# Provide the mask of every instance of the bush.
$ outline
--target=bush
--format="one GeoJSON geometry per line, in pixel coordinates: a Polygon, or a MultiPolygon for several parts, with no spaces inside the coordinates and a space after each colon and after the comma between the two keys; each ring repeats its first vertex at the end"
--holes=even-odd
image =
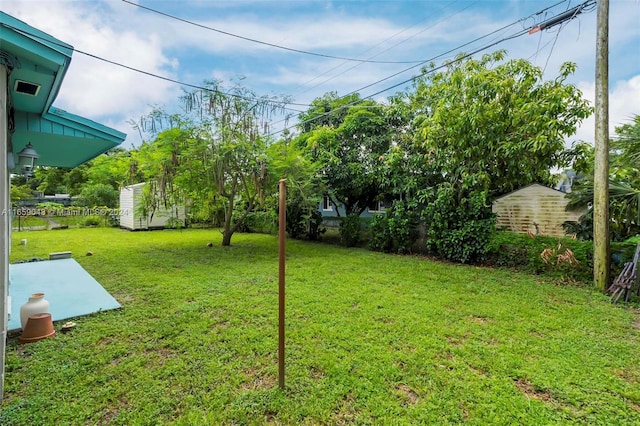
{"type": "Polygon", "coordinates": [[[513,267],[526,272],[537,274],[544,274],[573,280],[586,282],[593,278],[593,244],[569,238],[563,238],[539,236],[530,237],[524,234],[517,234],[504,231],[499,231],[492,236],[489,246],[488,255],[489,263],[498,266],[513,267]]]}
{"type": "MultiPolygon", "coordinates": [[[[557,277],[568,281],[593,282],[593,243],[589,241],[580,241],[568,237],[564,238],[538,236],[532,237],[522,234],[517,234],[505,231],[498,231],[492,236],[488,247],[487,262],[490,266],[501,266],[515,268],[521,271],[557,277]]],[[[632,260],[634,255],[637,243],[629,242],[613,242],[611,246],[611,274],[612,280],[620,273],[624,263],[632,260]]]]}
{"type": "Polygon", "coordinates": [[[369,249],[376,251],[403,253],[409,253],[417,238],[417,221],[413,215],[407,210],[403,201],[396,201],[385,216],[377,215],[372,219],[370,227],[371,237],[369,241],[369,249]]]}
{"type": "Polygon", "coordinates": [[[387,253],[392,251],[393,247],[393,241],[389,226],[389,218],[385,215],[375,215],[372,220],[370,226],[370,230],[371,236],[369,241],[368,248],[373,251],[379,251],[387,253]]]}
{"type": "Polygon", "coordinates": [[[315,241],[319,239],[321,235],[327,231],[323,226],[323,220],[322,215],[317,209],[317,203],[310,206],[306,206],[298,200],[295,200],[287,205],[286,222],[286,231],[291,238],[299,239],[306,236],[310,240],[315,241]]]}
{"type": "Polygon", "coordinates": [[[88,227],[96,227],[101,225],[102,221],[101,217],[99,216],[86,216],[82,221],[82,222],[81,226],[88,227]]]}
{"type": "Polygon", "coordinates": [[[309,225],[308,229],[307,234],[308,239],[312,241],[316,241],[320,239],[321,235],[322,235],[326,232],[326,228],[323,225],[323,218],[321,213],[317,210],[313,210],[310,215],[309,220],[309,225]]]}
{"type": "Polygon", "coordinates": [[[477,263],[483,261],[486,253],[490,237],[495,229],[495,217],[486,203],[486,195],[483,191],[466,195],[458,193],[452,185],[442,184],[431,193],[426,195],[428,202],[422,215],[427,228],[426,241],[427,250],[448,260],[463,263],[477,263]]]}
{"type": "Polygon", "coordinates": [[[85,206],[93,206],[97,205],[110,207],[112,208],[118,206],[119,200],[120,192],[111,186],[106,184],[99,183],[97,184],[86,185],[82,190],[80,195],[85,206]]]}
{"type": "Polygon", "coordinates": [[[341,244],[347,247],[351,247],[355,246],[360,242],[361,238],[361,224],[360,217],[356,215],[349,215],[342,218],[340,222],[339,231],[341,240],[341,244]]]}
{"type": "Polygon", "coordinates": [[[278,227],[277,221],[272,212],[264,211],[255,211],[257,212],[252,212],[247,215],[239,231],[244,232],[253,232],[269,234],[276,234],[278,227]]]}

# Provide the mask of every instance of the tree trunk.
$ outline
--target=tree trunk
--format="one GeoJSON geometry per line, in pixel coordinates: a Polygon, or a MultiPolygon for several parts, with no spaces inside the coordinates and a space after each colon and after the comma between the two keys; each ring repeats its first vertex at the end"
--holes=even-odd
{"type": "Polygon", "coordinates": [[[226,230],[224,230],[223,233],[222,246],[230,246],[231,238],[233,234],[233,232],[226,230]]]}

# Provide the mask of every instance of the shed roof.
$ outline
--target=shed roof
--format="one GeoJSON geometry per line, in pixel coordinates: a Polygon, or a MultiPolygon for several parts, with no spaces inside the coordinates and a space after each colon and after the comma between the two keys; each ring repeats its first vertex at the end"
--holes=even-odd
{"type": "Polygon", "coordinates": [[[518,189],[508,193],[496,198],[494,201],[495,202],[500,200],[506,198],[523,191],[534,188],[539,189],[548,190],[548,191],[566,196],[566,193],[556,189],[542,185],[537,183],[534,183],[527,186],[518,189]]]}

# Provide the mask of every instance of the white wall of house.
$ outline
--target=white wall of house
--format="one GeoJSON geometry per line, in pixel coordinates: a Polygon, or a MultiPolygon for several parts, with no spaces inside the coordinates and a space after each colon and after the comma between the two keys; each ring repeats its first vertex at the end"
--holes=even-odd
{"type": "Polygon", "coordinates": [[[1,142],[0,157],[0,227],[2,234],[0,240],[0,314],[1,318],[0,331],[0,401],[2,398],[4,390],[5,358],[9,303],[8,298],[9,274],[9,253],[11,244],[10,239],[11,220],[10,205],[10,176],[8,168],[8,126],[7,119],[8,115],[7,104],[7,70],[5,65],[0,64],[0,138],[1,142]]]}

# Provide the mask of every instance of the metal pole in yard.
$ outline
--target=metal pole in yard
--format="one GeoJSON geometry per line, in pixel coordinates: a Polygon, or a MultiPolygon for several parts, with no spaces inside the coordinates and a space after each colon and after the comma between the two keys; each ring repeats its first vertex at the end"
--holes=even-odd
{"type": "Polygon", "coordinates": [[[278,357],[279,379],[279,388],[284,390],[285,386],[285,259],[286,203],[286,180],[282,178],[279,182],[279,316],[278,357]]]}

